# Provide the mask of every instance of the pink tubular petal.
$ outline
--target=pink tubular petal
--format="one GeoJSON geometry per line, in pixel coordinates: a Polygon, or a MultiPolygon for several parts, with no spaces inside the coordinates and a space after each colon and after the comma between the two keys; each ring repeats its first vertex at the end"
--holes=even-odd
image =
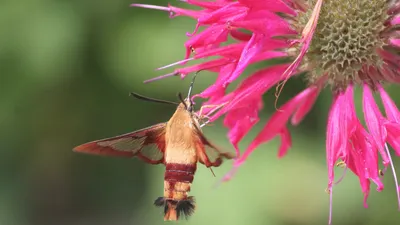
{"type": "Polygon", "coordinates": [[[340,132],[343,118],[339,116],[341,115],[339,106],[341,102],[341,96],[336,96],[332,103],[328,118],[326,138],[326,157],[328,168],[328,188],[331,189],[334,181],[334,172],[335,164],[338,159],[338,154],[341,144],[343,141],[341,138],[340,132]]]}
{"type": "Polygon", "coordinates": [[[291,135],[288,129],[286,127],[282,129],[280,133],[281,141],[281,145],[278,152],[278,158],[281,158],[286,155],[287,152],[292,145],[291,136],[291,135]]]}
{"type": "Polygon", "coordinates": [[[315,87],[310,88],[306,89],[300,93],[288,102],[283,105],[278,111],[273,114],[267,123],[262,130],[256,137],[253,141],[245,151],[241,157],[236,160],[236,164],[240,165],[240,164],[244,162],[251,153],[261,144],[270,140],[279,134],[284,135],[282,139],[287,142],[283,144],[282,148],[283,154],[287,150],[286,148],[290,143],[289,139],[285,133],[286,131],[286,124],[290,117],[301,103],[314,91],[315,87]]]}
{"type": "Polygon", "coordinates": [[[182,16],[186,16],[191,17],[195,19],[197,19],[207,14],[207,11],[198,11],[185,9],[176,7],[169,5],[169,7],[174,14],[169,17],[173,18],[172,17],[182,16]]]}
{"type": "MultiPolygon", "coordinates": [[[[400,47],[400,39],[391,39],[390,42],[391,44],[397,47],[400,47]]],[[[400,21],[400,16],[399,19],[400,21]]]]}
{"type": "Polygon", "coordinates": [[[243,50],[242,55],[241,55],[237,66],[235,70],[225,83],[224,86],[225,86],[235,80],[244,70],[248,65],[250,60],[257,54],[260,52],[263,47],[263,43],[265,39],[266,38],[264,34],[253,34],[252,38],[250,40],[246,46],[243,50]]]}
{"type": "Polygon", "coordinates": [[[203,12],[190,10],[174,7],[169,5],[168,7],[158,6],[146,4],[132,4],[129,6],[134,7],[136,7],[154,9],[159,10],[166,11],[170,12],[170,17],[182,16],[186,16],[194,18],[199,18],[202,14],[203,16],[203,12]]]}
{"type": "Polygon", "coordinates": [[[193,48],[195,49],[199,47],[206,47],[211,44],[216,45],[220,43],[225,42],[227,41],[227,37],[229,32],[225,25],[212,25],[206,29],[202,32],[197,34],[192,37],[185,43],[185,47],[187,48],[187,51],[191,51],[193,48]]]}
{"type": "Polygon", "coordinates": [[[299,55],[296,58],[293,62],[284,73],[282,76],[285,81],[296,71],[302,60],[308,49],[310,44],[317,25],[318,20],[323,0],[318,0],[313,10],[311,17],[303,30],[302,34],[302,38],[300,41],[302,44],[299,55]]]}
{"type": "Polygon", "coordinates": [[[390,21],[391,25],[395,25],[400,24],[400,16],[397,16],[395,17],[390,21]]]}
{"type": "Polygon", "coordinates": [[[236,108],[245,107],[247,106],[247,100],[250,98],[254,98],[254,96],[260,96],[264,93],[274,85],[279,82],[280,75],[284,69],[288,66],[284,65],[275,66],[260,70],[244,80],[240,86],[233,93],[232,99],[231,99],[229,104],[228,104],[222,109],[209,119],[213,121],[225,113],[236,108]]]}
{"type": "Polygon", "coordinates": [[[237,158],[241,155],[238,146],[238,144],[242,138],[246,135],[255,124],[259,121],[258,112],[262,107],[262,99],[260,98],[248,103],[248,107],[245,107],[230,111],[226,116],[224,120],[224,125],[229,128],[228,137],[230,141],[233,145],[236,151],[237,158]]]}
{"type": "Polygon", "coordinates": [[[311,109],[315,102],[318,96],[321,89],[319,88],[315,88],[314,90],[304,102],[298,109],[294,114],[291,120],[292,125],[298,125],[302,120],[308,113],[311,109]]]}
{"type": "MultiPolygon", "coordinates": [[[[384,186],[379,176],[378,159],[378,154],[375,146],[370,142],[373,142],[371,135],[367,133],[367,132],[362,126],[359,122],[357,118],[353,118],[358,121],[357,122],[356,130],[352,134],[350,140],[352,144],[353,152],[357,153],[358,158],[356,159],[360,162],[355,164],[360,168],[351,168],[360,178],[367,179],[371,179],[377,186],[377,191],[383,191],[384,186]]],[[[365,185],[363,182],[361,185],[365,185]]]]}
{"type": "MultiPolygon", "coordinates": [[[[369,194],[370,188],[370,182],[365,173],[365,165],[363,160],[365,158],[363,149],[357,147],[354,149],[349,149],[348,151],[349,155],[349,159],[352,163],[348,163],[350,169],[358,176],[359,180],[364,196],[364,207],[366,208],[368,207],[367,203],[367,199],[369,194]]],[[[353,148],[353,147],[349,145],[348,148],[353,148]]]]}
{"type": "Polygon", "coordinates": [[[154,5],[144,4],[135,4],[137,3],[129,5],[132,7],[146,8],[150,9],[154,9],[164,11],[171,12],[171,9],[168,7],[154,5]]]}
{"type": "Polygon", "coordinates": [[[162,70],[170,67],[175,66],[179,64],[183,65],[184,64],[189,61],[193,60],[195,58],[189,58],[187,59],[181,60],[174,63],[172,63],[168,65],[161,67],[160,67],[155,70],[162,70]]]}
{"type": "Polygon", "coordinates": [[[347,166],[354,174],[358,176],[359,180],[364,196],[364,206],[368,208],[367,201],[370,189],[370,182],[369,178],[373,180],[378,186],[377,190],[379,191],[383,189],[383,185],[379,178],[378,171],[378,162],[377,151],[373,151],[372,147],[369,143],[370,137],[368,133],[364,130],[356,116],[353,97],[353,87],[349,86],[344,93],[340,93],[336,95],[329,114],[327,133],[327,155],[328,173],[329,179],[328,188],[331,188],[334,180],[334,167],[336,162],[340,157],[344,160],[347,166]]]}
{"type": "Polygon", "coordinates": [[[224,176],[221,180],[221,182],[226,182],[232,179],[232,178],[236,173],[239,166],[235,164],[234,164],[232,169],[226,174],[224,176]]]}
{"type": "Polygon", "coordinates": [[[209,9],[214,10],[218,9],[224,6],[225,4],[225,2],[217,2],[219,1],[213,2],[204,1],[194,0],[185,0],[185,2],[189,3],[191,5],[195,5],[200,7],[209,9]]]}
{"type": "Polygon", "coordinates": [[[369,179],[373,180],[377,186],[377,191],[383,190],[383,185],[381,181],[379,176],[378,159],[378,155],[377,146],[374,141],[372,136],[363,128],[356,115],[354,107],[354,101],[352,98],[350,102],[352,108],[352,112],[350,116],[351,122],[348,127],[350,129],[348,150],[347,152],[349,156],[349,167],[359,178],[360,184],[362,188],[364,195],[364,206],[367,207],[366,200],[367,200],[370,188],[370,183],[369,179]]]}
{"type": "MultiPolygon", "coordinates": [[[[340,158],[344,160],[348,168],[358,177],[364,196],[364,206],[368,208],[367,201],[370,190],[370,179],[374,181],[377,185],[377,190],[380,191],[383,189],[383,185],[379,177],[378,160],[375,141],[373,140],[372,136],[367,133],[357,118],[354,105],[353,92],[353,87],[349,86],[345,93],[340,93],[336,96],[329,115],[327,134],[327,159],[329,179],[328,187],[331,187],[334,180],[334,168],[336,161],[340,158]]],[[[366,102],[369,98],[368,93],[364,97],[366,102]]],[[[369,110],[372,110],[370,105],[364,104],[369,110]]]]}
{"type": "Polygon", "coordinates": [[[351,164],[352,162],[348,160],[348,139],[350,138],[350,134],[354,128],[356,124],[354,121],[355,115],[354,105],[353,100],[353,87],[349,86],[344,93],[340,93],[335,96],[329,113],[327,126],[326,153],[326,157],[328,168],[328,188],[332,187],[334,180],[334,169],[336,161],[340,158],[344,159],[349,168],[351,169],[351,164]]]}
{"type": "Polygon", "coordinates": [[[363,88],[364,91],[363,96],[363,109],[366,123],[374,141],[378,148],[378,150],[383,158],[383,162],[385,166],[389,164],[389,160],[387,155],[384,149],[384,144],[387,136],[386,132],[382,123],[383,121],[383,117],[380,112],[378,107],[376,104],[371,91],[368,85],[364,83],[363,88]]]}
{"type": "Polygon", "coordinates": [[[233,20],[237,17],[239,16],[239,18],[245,15],[246,11],[248,10],[247,8],[242,6],[237,2],[233,2],[226,4],[222,7],[218,9],[203,15],[202,17],[198,18],[198,23],[201,24],[205,24],[224,23],[228,21],[233,20]]]}
{"type": "Polygon", "coordinates": [[[295,16],[296,14],[296,12],[281,0],[239,0],[240,3],[244,5],[246,5],[255,9],[265,9],[267,5],[269,10],[273,12],[281,12],[289,14],[295,16]]]}
{"type": "Polygon", "coordinates": [[[381,98],[385,109],[386,115],[390,120],[396,122],[400,123],[400,114],[398,109],[396,106],[396,105],[380,84],[378,87],[378,90],[380,93],[381,98]]]}
{"type": "Polygon", "coordinates": [[[386,122],[385,127],[387,130],[388,135],[387,140],[388,142],[393,148],[394,149],[397,156],[400,156],[400,125],[396,123],[387,123],[386,122]]]}
{"type": "Polygon", "coordinates": [[[149,79],[144,81],[144,83],[148,83],[162,79],[173,76],[177,76],[179,74],[175,72],[174,72],[172,73],[171,73],[163,75],[149,79]]]}
{"type": "Polygon", "coordinates": [[[199,53],[199,50],[195,56],[196,59],[204,58],[212,56],[220,56],[228,58],[238,58],[240,55],[246,43],[236,43],[238,44],[233,44],[226,46],[210,49],[205,49],[199,53]]]}
{"type": "Polygon", "coordinates": [[[364,197],[364,199],[363,204],[365,208],[368,208],[368,205],[367,200],[369,196],[370,188],[370,182],[369,180],[365,180],[367,181],[365,182],[367,187],[367,189],[363,191],[364,197]]]}
{"type": "Polygon", "coordinates": [[[255,33],[261,33],[267,35],[275,36],[293,34],[298,34],[294,30],[293,31],[287,21],[272,12],[263,10],[264,11],[259,11],[253,12],[249,14],[244,18],[240,20],[230,21],[230,25],[233,27],[243,28],[251,31],[255,33]]]}
{"type": "Polygon", "coordinates": [[[201,93],[197,95],[196,96],[204,98],[219,98],[223,96],[226,88],[222,87],[224,86],[222,85],[225,80],[227,76],[229,76],[234,69],[235,65],[235,64],[231,63],[233,64],[228,64],[223,67],[222,67],[214,84],[209,87],[201,93]]]}
{"type": "Polygon", "coordinates": [[[231,63],[229,59],[225,58],[221,58],[219,59],[213,60],[198,64],[182,68],[175,70],[175,73],[180,74],[183,79],[187,74],[195,72],[203,71],[205,70],[217,72],[221,72],[221,71],[223,68],[231,63]]]}

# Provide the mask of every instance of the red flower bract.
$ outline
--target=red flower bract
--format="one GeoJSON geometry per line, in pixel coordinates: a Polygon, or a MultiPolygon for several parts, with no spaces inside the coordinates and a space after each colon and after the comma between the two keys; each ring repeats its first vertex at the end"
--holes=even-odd
{"type": "Polygon", "coordinates": [[[131,6],[157,9],[170,12],[171,16],[187,16],[198,20],[193,33],[186,33],[189,38],[184,45],[186,49],[186,56],[183,60],[161,68],[162,69],[178,65],[182,66],[172,73],[151,79],[151,81],[170,76],[180,75],[182,79],[189,73],[206,70],[218,73],[215,83],[199,94],[194,96],[208,99],[202,111],[211,122],[225,115],[224,124],[229,130],[228,137],[236,150],[237,156],[232,171],[222,179],[229,180],[237,169],[259,145],[279,136],[281,140],[278,157],[283,157],[291,146],[291,137],[287,125],[289,121],[293,125],[298,125],[311,109],[322,88],[329,84],[332,88],[333,100],[328,118],[326,145],[328,172],[328,189],[332,199],[332,189],[342,178],[335,182],[334,169],[338,161],[353,172],[359,179],[363,194],[365,207],[370,188],[370,181],[376,184],[378,192],[384,188],[380,175],[390,166],[394,175],[399,203],[400,201],[398,184],[388,145],[393,148],[396,155],[400,157],[400,113],[395,104],[384,90],[382,83],[400,83],[400,34],[397,28],[400,24],[400,1],[362,0],[351,1],[345,0],[220,0],[212,1],[186,0],[187,4],[198,6],[201,10],[189,10],[171,6],[165,7],[137,4],[131,6]],[[278,95],[287,80],[299,74],[305,74],[310,86],[281,106],[271,117],[262,130],[241,155],[238,144],[259,120],[258,113],[263,108],[262,95],[277,85],[278,95]],[[250,64],[273,58],[282,58],[282,63],[269,66],[256,72],[244,79],[236,89],[229,93],[225,89],[240,76],[250,64]],[[363,87],[363,109],[366,129],[357,117],[354,105],[353,93],[354,87],[363,87]],[[373,97],[373,92],[380,94],[386,115],[381,113],[373,97]],[[213,58],[192,66],[183,67],[189,61],[209,58],[213,58]],[[379,155],[382,159],[383,170],[378,169],[379,155]],[[236,42],[228,43],[228,38],[233,38],[236,42]]]}

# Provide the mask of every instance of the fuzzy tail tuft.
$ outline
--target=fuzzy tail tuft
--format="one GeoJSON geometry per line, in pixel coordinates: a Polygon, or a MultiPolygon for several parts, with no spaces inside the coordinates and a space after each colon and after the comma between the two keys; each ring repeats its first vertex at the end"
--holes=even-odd
{"type": "Polygon", "coordinates": [[[167,221],[174,221],[178,220],[181,216],[183,214],[187,220],[194,212],[195,210],[195,201],[193,196],[191,196],[187,198],[188,199],[178,201],[169,199],[166,199],[162,197],[157,198],[153,204],[159,207],[164,206],[164,220],[167,221]]]}

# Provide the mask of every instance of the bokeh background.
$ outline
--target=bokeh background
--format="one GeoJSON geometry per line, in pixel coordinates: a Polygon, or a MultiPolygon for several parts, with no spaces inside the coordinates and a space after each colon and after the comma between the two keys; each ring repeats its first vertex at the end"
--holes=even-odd
{"type": "MultiPolygon", "coordinates": [[[[128,7],[133,0],[96,1],[92,0],[55,0],[11,1],[5,0],[0,6],[0,225],[130,225],[163,224],[162,209],[153,207],[153,201],[163,193],[163,166],[150,166],[136,159],[109,158],[72,153],[72,148],[85,142],[128,132],[167,120],[175,110],[173,106],[139,101],[128,96],[130,91],[168,100],[176,100],[177,91],[186,93],[189,81],[174,77],[145,85],[142,81],[171,71],[155,71],[154,69],[181,59],[184,55],[185,33],[193,30],[195,21],[181,17],[170,20],[166,12],[128,7]]],[[[188,221],[182,220],[178,224],[286,225],[327,224],[328,212],[328,196],[325,192],[327,177],[325,161],[325,127],[331,96],[328,90],[321,94],[312,111],[300,126],[291,128],[293,135],[293,147],[283,159],[276,158],[278,140],[262,145],[241,168],[233,180],[217,186],[218,181],[231,167],[230,161],[215,169],[216,178],[204,166],[200,165],[190,193],[197,198],[198,210],[188,221]]],[[[363,197],[356,177],[349,172],[341,184],[334,188],[334,224],[400,224],[400,214],[397,210],[396,195],[392,175],[389,171],[385,177],[385,191],[377,193],[372,185],[368,210],[362,207],[363,197]]],[[[265,107],[260,114],[262,121],[241,143],[242,149],[246,147],[274,110],[274,92],[265,94],[265,107]]],[[[221,147],[233,151],[226,137],[226,130],[219,121],[205,129],[205,134],[221,147]]],[[[281,97],[281,103],[305,87],[302,79],[289,81],[281,97]]],[[[215,74],[204,72],[198,77],[194,92],[199,93],[215,80],[215,74]]],[[[390,86],[389,91],[396,101],[400,102],[400,91],[390,86]]],[[[142,3],[166,5],[166,0],[143,0],[142,3]]],[[[266,66],[263,62],[247,70],[243,77],[258,67],[266,66]]],[[[359,111],[361,111],[360,89],[356,96],[359,111]]],[[[400,170],[400,160],[396,157],[395,162],[400,170]]],[[[344,169],[337,168],[338,178],[344,169]]],[[[177,6],[184,3],[173,1],[177,6]]]]}

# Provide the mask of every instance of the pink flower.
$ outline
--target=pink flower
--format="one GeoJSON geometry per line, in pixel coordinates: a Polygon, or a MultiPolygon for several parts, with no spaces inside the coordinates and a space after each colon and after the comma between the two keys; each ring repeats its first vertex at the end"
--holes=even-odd
{"type": "Polygon", "coordinates": [[[170,12],[170,17],[187,16],[197,20],[197,25],[192,33],[186,33],[189,38],[185,44],[186,54],[184,60],[161,68],[181,65],[174,72],[151,80],[178,75],[183,79],[189,73],[206,70],[218,73],[215,83],[194,97],[209,99],[204,105],[209,105],[202,111],[213,121],[224,116],[224,125],[229,129],[228,137],[236,150],[237,155],[232,171],[223,178],[228,181],[258,146],[278,136],[281,140],[281,145],[278,151],[278,157],[283,157],[291,146],[291,136],[287,127],[289,123],[296,126],[306,116],[312,107],[322,88],[331,86],[333,99],[327,123],[326,145],[328,172],[328,189],[332,201],[333,188],[342,178],[335,182],[334,168],[338,163],[353,172],[359,179],[364,198],[365,208],[371,181],[376,185],[379,192],[384,188],[380,175],[390,166],[393,171],[400,210],[400,199],[397,179],[391,156],[391,150],[400,157],[400,113],[394,102],[384,90],[383,84],[400,83],[400,34],[397,28],[400,24],[400,0],[380,1],[360,0],[356,1],[340,0],[219,0],[212,1],[194,0],[184,0],[186,4],[198,6],[200,10],[189,10],[171,6],[165,7],[136,4],[131,6],[157,9],[170,12]],[[310,86],[281,106],[271,117],[262,130],[242,154],[237,145],[259,120],[258,113],[263,108],[262,95],[275,86],[279,95],[287,80],[302,73],[310,86]],[[251,64],[270,59],[280,59],[281,62],[260,70],[249,76],[234,90],[228,93],[227,88],[251,64]],[[363,90],[363,110],[366,127],[363,126],[356,114],[353,96],[353,89],[360,86],[363,90]],[[380,111],[373,97],[373,93],[380,94],[385,111],[385,115],[380,111]],[[202,59],[199,63],[193,66],[185,66],[185,62],[202,59]],[[379,159],[384,164],[383,171],[378,168],[379,159]],[[233,38],[235,42],[227,42],[228,38],[233,38]]]}

